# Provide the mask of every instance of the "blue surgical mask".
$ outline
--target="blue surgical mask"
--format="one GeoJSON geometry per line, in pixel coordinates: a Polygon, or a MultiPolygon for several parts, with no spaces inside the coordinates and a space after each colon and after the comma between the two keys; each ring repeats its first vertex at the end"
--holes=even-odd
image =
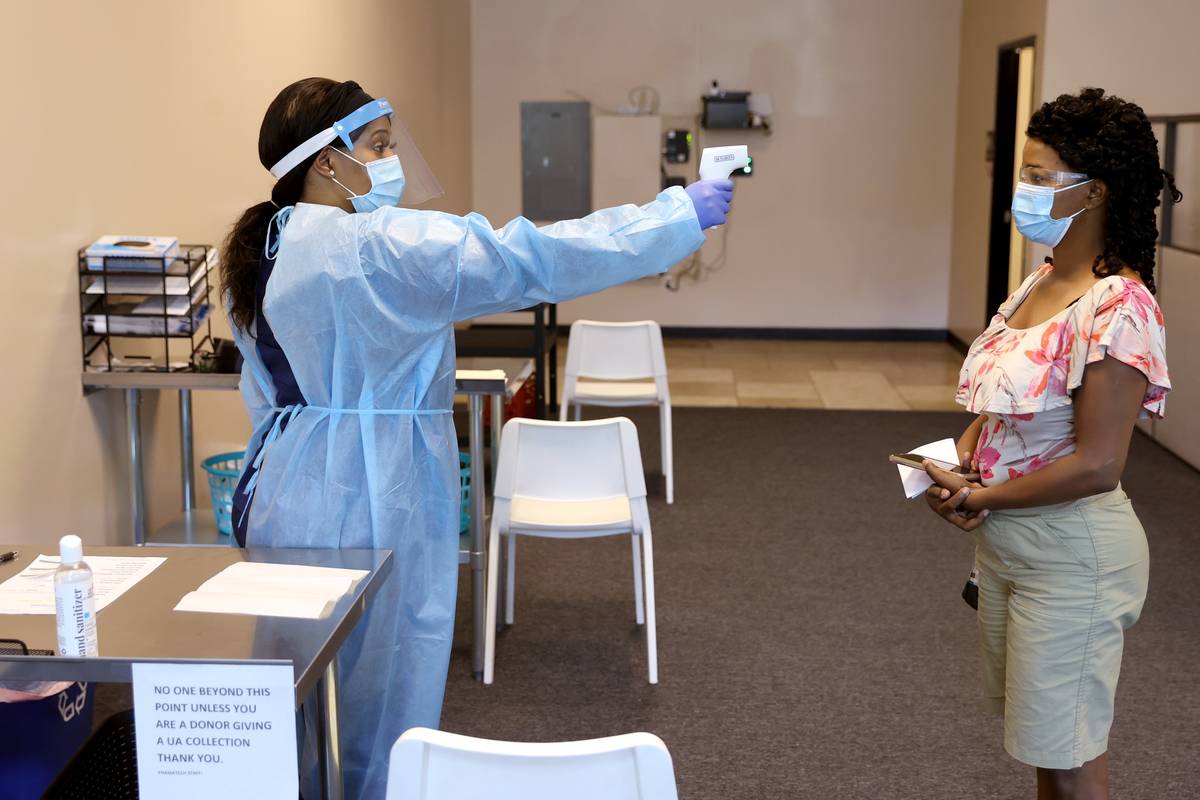
{"type": "Polygon", "coordinates": [[[1051,247],[1057,246],[1064,237],[1074,218],[1086,211],[1086,207],[1067,217],[1057,219],[1050,217],[1055,196],[1058,192],[1088,184],[1090,180],[1059,188],[1034,185],[1018,181],[1011,208],[1012,214],[1018,230],[1027,240],[1051,247]]]}
{"type": "Polygon", "coordinates": [[[358,160],[344,151],[333,147],[333,150],[365,168],[371,183],[371,188],[366,194],[356,195],[343,184],[331,175],[331,179],[350,194],[349,199],[357,212],[365,213],[384,207],[394,207],[398,205],[403,193],[405,182],[405,176],[398,155],[365,163],[358,160]]]}

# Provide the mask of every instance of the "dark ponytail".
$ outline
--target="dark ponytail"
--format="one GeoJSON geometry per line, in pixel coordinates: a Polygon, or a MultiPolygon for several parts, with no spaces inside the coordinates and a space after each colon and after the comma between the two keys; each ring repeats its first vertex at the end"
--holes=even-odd
{"type": "MultiPolygon", "coordinates": [[[[306,140],[373,99],[355,81],[338,82],[323,78],[308,78],[294,83],[282,90],[267,109],[260,130],[258,146],[260,163],[268,169],[306,140]]],[[[259,266],[271,217],[280,209],[300,202],[309,169],[316,158],[314,154],[299,164],[276,182],[271,193],[271,200],[259,203],[247,209],[233,226],[223,246],[222,257],[222,282],[229,296],[231,321],[242,331],[250,332],[256,312],[255,296],[259,266]]]]}

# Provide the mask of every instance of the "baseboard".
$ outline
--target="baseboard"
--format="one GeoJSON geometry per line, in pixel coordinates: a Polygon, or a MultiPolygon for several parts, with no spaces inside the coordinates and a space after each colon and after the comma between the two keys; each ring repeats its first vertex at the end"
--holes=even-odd
{"type": "Polygon", "coordinates": [[[664,336],[682,338],[745,339],[758,340],[866,341],[947,342],[949,333],[944,329],[892,328],[813,328],[701,327],[663,326],[664,336]]]}
{"type": "MultiPolygon", "coordinates": [[[[873,342],[948,342],[965,353],[965,346],[946,329],[900,328],[791,328],[769,327],[700,327],[667,325],[662,327],[664,336],[678,338],[694,338],[764,340],[854,341],[873,342]]],[[[470,326],[479,329],[505,329],[515,327],[529,327],[524,325],[503,323],[482,323],[470,326]]],[[[559,331],[564,337],[569,333],[570,325],[559,325],[559,331]]]]}
{"type": "Polygon", "coordinates": [[[1193,464],[1174,450],[1166,445],[1151,433],[1148,433],[1139,426],[1134,426],[1134,435],[1140,435],[1157,447],[1166,452],[1169,456],[1178,461],[1181,466],[1195,473],[1200,474],[1200,464],[1193,464]]]}
{"type": "Polygon", "coordinates": [[[948,331],[946,333],[948,343],[957,350],[964,356],[969,352],[969,343],[960,338],[952,332],[948,331]]]}

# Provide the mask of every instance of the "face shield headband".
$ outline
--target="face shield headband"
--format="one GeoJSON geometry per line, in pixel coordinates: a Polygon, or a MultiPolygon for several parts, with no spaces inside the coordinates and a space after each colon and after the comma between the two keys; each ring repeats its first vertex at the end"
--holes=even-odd
{"type": "Polygon", "coordinates": [[[347,153],[353,149],[352,134],[380,117],[387,116],[391,118],[391,133],[394,150],[399,159],[405,179],[402,205],[414,207],[444,194],[440,183],[404,125],[395,117],[391,104],[385,99],[378,99],[368,103],[302,143],[270,169],[271,174],[278,180],[323,148],[335,144],[339,138],[347,153]]]}
{"type": "Polygon", "coordinates": [[[388,100],[381,98],[368,103],[336,122],[330,127],[319,132],[295,148],[271,168],[270,172],[276,179],[280,179],[305,160],[314,155],[340,137],[348,151],[353,148],[351,133],[381,117],[392,115],[393,110],[388,100]]]}

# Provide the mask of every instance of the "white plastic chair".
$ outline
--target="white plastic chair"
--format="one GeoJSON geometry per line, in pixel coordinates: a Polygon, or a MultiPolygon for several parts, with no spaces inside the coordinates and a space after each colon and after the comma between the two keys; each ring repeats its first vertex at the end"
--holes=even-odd
{"type": "Polygon", "coordinates": [[[661,327],[654,321],[614,323],[579,320],[572,324],[569,337],[563,393],[560,406],[560,421],[566,421],[569,406],[575,405],[575,420],[580,420],[583,405],[614,407],[659,406],[663,474],[666,482],[666,501],[673,504],[673,454],[671,406],[661,327]]]}
{"type": "Polygon", "coordinates": [[[658,683],[652,538],[637,431],[632,422],[624,417],[586,422],[553,422],[515,418],[503,426],[488,547],[484,682],[491,685],[494,675],[500,535],[507,537],[506,623],[513,624],[516,575],[516,535],[556,538],[583,538],[631,534],[636,622],[645,625],[649,683],[658,683]]]}
{"type": "Polygon", "coordinates": [[[395,743],[390,754],[386,800],[561,800],[678,800],[671,756],[661,738],[645,732],[583,741],[559,743],[516,743],[482,739],[415,727],[405,732],[395,743]]]}

